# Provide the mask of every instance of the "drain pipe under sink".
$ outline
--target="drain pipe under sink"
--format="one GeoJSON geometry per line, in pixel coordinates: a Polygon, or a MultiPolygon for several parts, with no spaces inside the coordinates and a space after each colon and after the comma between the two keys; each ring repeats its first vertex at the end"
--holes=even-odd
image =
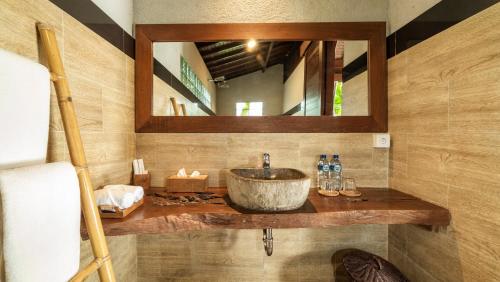
{"type": "Polygon", "coordinates": [[[267,256],[271,256],[273,252],[273,243],[272,228],[265,228],[267,229],[263,229],[263,240],[264,248],[266,252],[267,256]]]}

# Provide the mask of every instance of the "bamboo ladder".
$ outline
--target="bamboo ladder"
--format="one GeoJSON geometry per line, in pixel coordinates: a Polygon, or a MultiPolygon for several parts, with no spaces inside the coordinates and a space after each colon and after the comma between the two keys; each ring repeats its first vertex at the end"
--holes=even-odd
{"type": "Polygon", "coordinates": [[[95,259],[74,276],[70,281],[83,281],[94,272],[98,271],[100,281],[107,282],[116,282],[109,252],[104,233],[94,196],[94,190],[90,177],[79,128],[72,99],[63,66],[54,31],[51,27],[45,24],[38,23],[37,26],[41,39],[42,46],[47,56],[51,79],[55,86],[58,103],[63,123],[68,147],[72,164],[76,168],[79,181],[80,190],[81,206],[95,259]]]}
{"type": "Polygon", "coordinates": [[[174,111],[174,115],[177,116],[181,115],[179,113],[179,106],[177,102],[175,97],[171,97],[170,100],[174,111]]]}

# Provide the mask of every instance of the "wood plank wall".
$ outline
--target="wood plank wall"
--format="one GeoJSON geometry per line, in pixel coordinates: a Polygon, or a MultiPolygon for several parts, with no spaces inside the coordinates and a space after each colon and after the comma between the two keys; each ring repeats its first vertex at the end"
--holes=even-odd
{"type": "Polygon", "coordinates": [[[499,241],[500,225],[500,31],[500,3],[411,48],[389,60],[389,130],[393,138],[389,166],[389,180],[392,187],[448,208],[452,211],[452,225],[446,233],[431,233],[412,226],[389,226],[389,258],[414,281],[500,281],[500,245],[499,241]]]}
{"type": "MultiPolygon", "coordinates": [[[[1,0],[0,5],[0,48],[14,52],[38,62],[40,54],[35,24],[38,21],[48,23],[55,27],[58,40],[73,96],[91,174],[95,187],[111,183],[129,183],[131,175],[131,161],[135,156],[135,147],[133,89],[134,81],[134,61],[118,49],[80,23],[47,0],[1,0]]],[[[136,236],[118,238],[108,238],[118,281],[136,281],[136,236]]],[[[70,161],[54,90],[52,96],[48,156],[48,161],[70,161]]],[[[89,261],[91,254],[89,242],[82,242],[82,265],[89,261]]],[[[94,275],[90,281],[97,281],[97,275],[94,275]]]]}

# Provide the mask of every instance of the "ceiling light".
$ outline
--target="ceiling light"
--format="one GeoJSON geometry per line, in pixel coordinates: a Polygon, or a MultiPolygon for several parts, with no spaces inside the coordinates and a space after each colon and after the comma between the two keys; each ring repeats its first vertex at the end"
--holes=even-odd
{"type": "Polygon", "coordinates": [[[257,45],[257,41],[255,39],[251,39],[249,40],[248,40],[247,44],[247,48],[250,50],[254,49],[257,45]]]}

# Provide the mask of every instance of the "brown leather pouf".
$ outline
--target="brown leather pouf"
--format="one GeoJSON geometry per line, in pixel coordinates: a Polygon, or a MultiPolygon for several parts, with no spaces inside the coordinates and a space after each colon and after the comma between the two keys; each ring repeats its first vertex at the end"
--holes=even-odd
{"type": "Polygon", "coordinates": [[[403,281],[401,282],[409,281],[396,267],[381,257],[360,250],[356,250],[350,252],[343,257],[342,262],[347,272],[354,281],[371,282],[396,282],[403,281]]]}

